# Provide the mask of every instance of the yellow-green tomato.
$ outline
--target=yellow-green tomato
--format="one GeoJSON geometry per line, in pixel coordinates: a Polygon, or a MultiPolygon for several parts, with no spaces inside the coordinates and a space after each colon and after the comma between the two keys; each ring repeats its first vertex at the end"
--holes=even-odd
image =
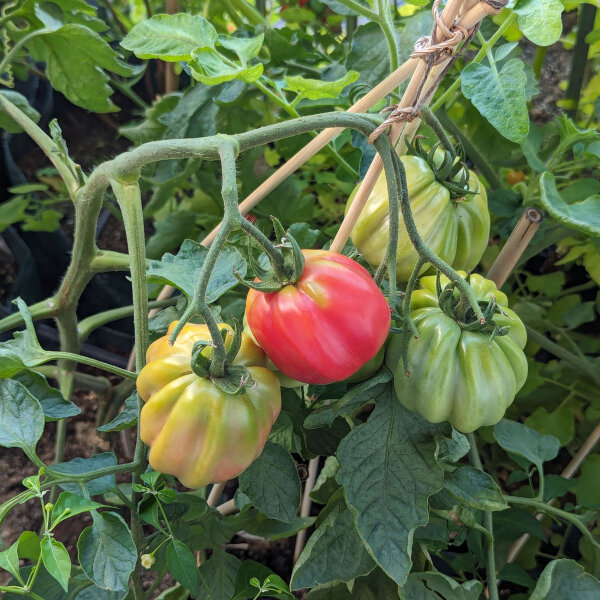
{"type": "MultiPolygon", "coordinates": [[[[267,358],[245,333],[234,364],[246,366],[254,382],[242,394],[231,395],[224,392],[208,378],[200,377],[192,372],[190,364],[193,345],[199,341],[211,340],[207,325],[185,324],[174,345],[169,347],[168,338],[177,322],[173,322],[166,335],[149,346],[147,353],[147,363],[138,376],[137,389],[145,403],[140,416],[140,437],[150,447],[149,462],[155,470],[176,476],[186,487],[196,489],[211,483],[223,482],[239,475],[259,456],[281,408],[280,386],[277,377],[265,367],[267,358]]],[[[221,323],[220,329],[227,328],[230,332],[225,341],[227,348],[231,342],[231,327],[221,323]]]]}
{"type": "MultiPolygon", "coordinates": [[[[406,171],[408,194],[417,229],[426,245],[437,255],[455,268],[470,271],[477,265],[488,243],[490,223],[485,190],[474,173],[470,172],[469,189],[478,190],[476,194],[452,200],[449,191],[435,179],[435,175],[425,160],[415,156],[402,156],[401,160],[406,171]]],[[[351,234],[352,241],[365,260],[375,268],[384,260],[389,238],[389,205],[386,180],[383,172],[376,182],[375,186],[351,234]]],[[[407,282],[418,259],[417,253],[409,238],[401,217],[397,255],[397,279],[407,282]]],[[[347,211],[356,193],[357,187],[348,200],[347,211]]],[[[428,268],[424,266],[421,272],[428,268]]]]}
{"type": "MultiPolygon", "coordinates": [[[[418,339],[410,339],[408,347],[408,365],[410,376],[406,376],[402,357],[401,335],[394,335],[386,354],[386,363],[393,372],[395,391],[400,402],[406,407],[421,414],[428,421],[434,423],[448,421],[459,431],[467,433],[485,425],[492,425],[499,422],[527,378],[527,362],[523,351],[526,341],[526,330],[518,316],[508,307],[506,295],[497,290],[494,283],[478,275],[471,275],[471,285],[478,300],[487,302],[493,295],[506,316],[497,313],[492,319],[501,327],[510,326],[508,335],[491,337],[490,332],[464,330],[458,323],[439,308],[434,275],[421,278],[421,288],[413,293],[411,300],[411,316],[418,331],[418,339]]],[[[449,283],[448,279],[441,277],[442,288],[449,283]]]]}

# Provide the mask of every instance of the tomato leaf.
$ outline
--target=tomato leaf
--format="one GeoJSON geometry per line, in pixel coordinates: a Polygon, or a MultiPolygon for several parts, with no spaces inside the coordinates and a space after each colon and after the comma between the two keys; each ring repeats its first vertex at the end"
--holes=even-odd
{"type": "Polygon", "coordinates": [[[82,496],[63,491],[59,496],[52,510],[52,524],[53,526],[62,521],[82,513],[101,508],[106,506],[106,505],[95,502],[82,496]],[[67,509],[68,513],[64,514],[67,509]]]}
{"type": "Polygon", "coordinates": [[[315,100],[323,98],[337,98],[341,95],[344,88],[353,83],[359,78],[359,72],[351,70],[346,73],[343,78],[333,81],[325,81],[313,79],[307,79],[301,76],[288,76],[285,78],[287,89],[298,93],[304,98],[315,100]]]}
{"type": "MultiPolygon", "coordinates": [[[[84,474],[102,468],[113,466],[117,465],[117,457],[111,452],[106,452],[91,456],[90,458],[76,458],[70,461],[52,465],[52,471],[66,475],[73,474],[84,474]]],[[[100,495],[112,489],[116,486],[114,475],[107,475],[90,481],[84,484],[90,496],[100,495]]],[[[83,495],[80,484],[76,483],[62,483],[59,487],[76,495],[83,495]]]]}
{"type": "Polygon", "coordinates": [[[20,568],[19,561],[19,555],[18,553],[19,539],[8,548],[0,553],[0,569],[4,569],[10,573],[24,586],[23,578],[22,580],[19,569],[20,568]]]}
{"type": "Polygon", "coordinates": [[[600,195],[590,196],[584,200],[573,204],[567,204],[561,197],[557,189],[554,176],[548,172],[544,172],[540,179],[541,199],[541,203],[544,208],[554,219],[570,228],[583,232],[591,236],[600,236],[600,195]]]}
{"type": "Polygon", "coordinates": [[[194,50],[198,48],[214,48],[218,35],[213,25],[201,16],[180,13],[171,15],[164,14],[154,15],[149,19],[135,25],[121,42],[123,47],[134,52],[138,58],[147,59],[153,58],[171,62],[186,61],[190,59],[194,50]]]}
{"type": "Polygon", "coordinates": [[[468,98],[482,115],[506,138],[517,143],[523,143],[527,136],[529,128],[529,118],[524,89],[527,84],[527,79],[524,69],[523,62],[518,59],[510,59],[502,65],[500,70],[478,63],[472,63],[464,67],[461,78],[462,93],[468,98]]]}
{"type": "Polygon", "coordinates": [[[577,598],[577,600],[596,600],[600,595],[600,581],[593,576],[584,572],[583,568],[573,560],[566,559],[552,560],[544,569],[539,577],[536,587],[528,600],[561,600],[565,598],[577,598]]]}
{"type": "Polygon", "coordinates": [[[404,584],[410,570],[413,531],[428,522],[428,498],[443,488],[443,471],[437,463],[435,435],[449,435],[449,428],[447,424],[434,425],[426,422],[422,417],[404,408],[394,396],[390,385],[387,390],[379,396],[374,410],[367,422],[353,429],[342,441],[338,450],[339,471],[337,479],[344,487],[347,502],[355,516],[359,533],[380,566],[399,584],[404,584]]]}
{"type": "Polygon", "coordinates": [[[127,77],[134,75],[137,70],[122,62],[119,55],[96,33],[87,27],[77,24],[67,24],[55,30],[31,39],[27,44],[34,59],[46,63],[46,73],[53,87],[64,94],[73,104],[98,113],[112,112],[119,109],[109,100],[112,90],[108,84],[109,78],[105,70],[127,77]]]}
{"type": "Polygon", "coordinates": [[[295,520],[300,503],[301,485],[295,463],[289,452],[277,444],[267,442],[262,453],[239,478],[239,486],[241,491],[248,496],[254,505],[268,517],[289,523],[295,520]]]}
{"type": "Polygon", "coordinates": [[[237,79],[241,80],[248,83],[255,81],[262,75],[264,67],[261,63],[251,66],[246,66],[237,64],[230,61],[224,57],[214,48],[202,47],[204,48],[198,48],[192,53],[192,57],[188,64],[191,69],[192,76],[196,79],[207,85],[215,85],[237,79]]]}
{"type": "MultiPolygon", "coordinates": [[[[148,270],[148,281],[152,283],[168,284],[179,289],[190,299],[193,295],[196,283],[209,250],[198,243],[191,240],[185,240],[176,256],[168,253],[163,256],[161,261],[151,261],[148,270]]],[[[239,283],[233,273],[233,269],[242,277],[246,276],[247,263],[237,249],[226,247],[219,255],[210,279],[207,290],[207,302],[211,303],[239,283]]]]}
{"type": "Polygon", "coordinates": [[[133,427],[137,423],[138,417],[138,408],[137,395],[134,391],[125,401],[125,407],[112,421],[98,428],[98,431],[105,432],[112,432],[119,431],[133,427]]]}
{"type": "Polygon", "coordinates": [[[446,474],[445,479],[445,488],[458,500],[462,503],[475,509],[491,511],[504,510],[508,506],[503,494],[499,487],[489,474],[470,466],[461,466],[456,471],[446,474]]]}
{"type": "Polygon", "coordinates": [[[296,590],[334,581],[348,581],[361,575],[366,575],[375,568],[375,563],[367,551],[356,529],[352,513],[347,507],[341,493],[335,495],[324,510],[327,514],[308,541],[294,568],[290,584],[292,589],[296,590]]]}
{"type": "Polygon", "coordinates": [[[128,527],[122,517],[112,512],[102,512],[94,515],[93,525],[83,530],[77,543],[79,562],[85,573],[95,584],[104,589],[114,591],[124,591],[128,589],[128,582],[137,560],[137,550],[128,527]]]}
{"type": "Polygon", "coordinates": [[[27,388],[30,393],[39,401],[43,409],[46,421],[54,421],[60,419],[71,417],[81,414],[81,409],[71,401],[66,400],[58,390],[49,385],[45,377],[42,375],[33,371],[26,370],[14,375],[12,379],[19,382],[27,388]]]}

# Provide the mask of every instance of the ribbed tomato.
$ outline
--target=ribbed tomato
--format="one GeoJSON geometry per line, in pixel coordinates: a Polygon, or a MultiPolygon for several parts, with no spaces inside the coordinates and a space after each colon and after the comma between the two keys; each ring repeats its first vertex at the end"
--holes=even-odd
{"type": "MultiPolygon", "coordinates": [[[[137,389],[145,403],[140,416],[140,437],[150,447],[149,462],[155,470],[174,475],[186,486],[195,489],[213,482],[223,482],[240,474],[259,456],[281,408],[280,386],[277,377],[265,367],[268,358],[245,333],[242,338],[242,344],[233,364],[245,366],[255,383],[241,393],[233,395],[225,393],[207,377],[200,377],[191,370],[192,350],[196,342],[211,340],[207,325],[186,324],[171,347],[167,340],[177,322],[172,322],[167,334],[150,345],[147,352],[147,363],[137,378],[137,389]]],[[[219,329],[227,328],[230,332],[225,341],[226,348],[231,345],[232,331],[228,325],[220,324],[219,329]]],[[[212,348],[208,346],[202,353],[212,354],[212,348]]]]}
{"type": "Polygon", "coordinates": [[[376,355],[386,340],[390,325],[390,311],[385,298],[368,272],[356,262],[341,254],[323,250],[302,250],[305,260],[303,273],[295,284],[286,286],[277,292],[265,293],[250,289],[247,297],[246,310],[248,324],[257,341],[278,369],[291,378],[305,383],[324,384],[342,380],[352,375],[376,355]]]}

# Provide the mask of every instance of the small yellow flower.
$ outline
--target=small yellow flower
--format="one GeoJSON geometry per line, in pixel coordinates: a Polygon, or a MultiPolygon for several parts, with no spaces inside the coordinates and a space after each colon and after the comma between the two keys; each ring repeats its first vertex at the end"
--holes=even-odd
{"type": "Polygon", "coordinates": [[[155,557],[151,554],[143,554],[141,557],[141,563],[142,567],[146,569],[150,569],[155,562],[155,557]]]}

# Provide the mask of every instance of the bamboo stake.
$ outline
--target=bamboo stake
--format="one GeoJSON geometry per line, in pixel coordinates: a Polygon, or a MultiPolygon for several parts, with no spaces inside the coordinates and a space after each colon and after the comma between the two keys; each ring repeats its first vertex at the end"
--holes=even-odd
{"type": "MultiPolygon", "coordinates": [[[[308,477],[306,481],[300,511],[300,517],[309,517],[312,504],[312,500],[310,494],[315,484],[318,475],[319,457],[315,457],[309,461],[308,470],[308,477]]],[[[307,529],[303,529],[297,534],[293,558],[293,564],[296,563],[304,547],[306,539],[307,529]]]]}
{"type": "Polygon", "coordinates": [[[538,229],[543,219],[542,213],[535,208],[529,207],[523,213],[505,244],[489,271],[487,277],[495,282],[499,290],[507,279],[538,229]]]}

